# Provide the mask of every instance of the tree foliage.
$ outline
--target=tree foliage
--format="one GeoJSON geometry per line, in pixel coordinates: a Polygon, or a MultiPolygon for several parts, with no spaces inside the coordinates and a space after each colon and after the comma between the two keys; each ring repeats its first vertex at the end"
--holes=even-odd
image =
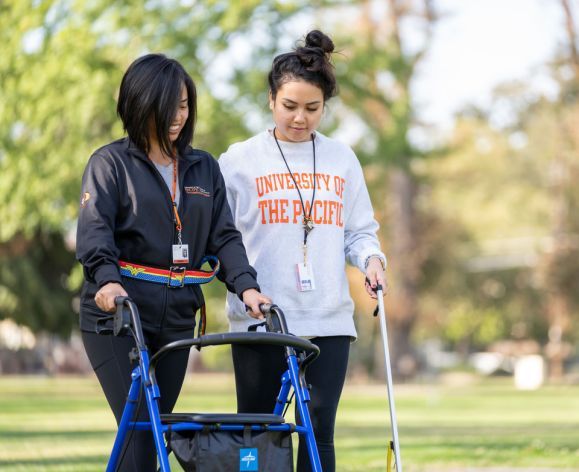
{"type": "MultiPolygon", "coordinates": [[[[510,104],[513,118],[509,124],[498,127],[492,125],[492,117],[480,110],[467,110],[459,119],[447,154],[438,160],[428,162],[424,170],[432,182],[429,204],[444,214],[444,219],[455,219],[468,236],[453,249],[460,262],[459,270],[440,277],[434,289],[435,297],[429,296],[425,301],[447,340],[454,345],[467,345],[468,349],[479,348],[499,339],[534,339],[545,345],[551,342],[553,324],[558,326],[556,331],[567,341],[575,341],[578,334],[572,321],[578,313],[578,270],[579,192],[575,184],[578,170],[579,142],[575,131],[579,117],[579,108],[575,99],[568,95],[574,86],[573,81],[560,81],[561,95],[555,100],[532,96],[525,84],[508,84],[496,90],[495,100],[510,104]],[[492,318],[497,318],[493,332],[483,328],[492,318]]],[[[433,329],[424,317],[421,321],[423,333],[433,329]]]]}
{"type": "MultiPolygon", "coordinates": [[[[525,84],[505,85],[496,91],[496,100],[509,104],[514,120],[498,128],[489,113],[471,108],[461,115],[446,148],[429,151],[417,148],[409,137],[418,123],[412,99],[412,82],[427,47],[437,15],[430,0],[391,0],[384,2],[349,0],[186,1],[170,0],[135,1],[11,0],[0,3],[0,38],[4,46],[0,61],[0,276],[0,318],[11,317],[35,329],[67,334],[76,323],[72,308],[82,275],[73,254],[80,177],[88,157],[96,148],[124,134],[115,113],[117,91],[124,69],[137,57],[148,52],[162,52],[181,61],[197,83],[199,116],[194,145],[218,155],[231,143],[249,136],[269,121],[266,75],[275,54],[288,50],[307,29],[317,25],[333,37],[338,48],[335,63],[341,95],[330,103],[322,132],[348,134],[363,164],[390,263],[389,312],[396,355],[412,355],[410,339],[436,335],[466,352],[505,337],[530,337],[548,344],[550,331],[572,341],[577,339],[579,234],[579,192],[576,188],[579,116],[576,47],[552,64],[561,91],[556,100],[529,96],[525,84]],[[420,47],[410,51],[401,30],[410,19],[425,39],[420,47]],[[295,24],[306,25],[297,35],[295,24]]],[[[379,357],[377,323],[359,318],[359,332],[373,339],[360,354],[371,367],[379,357]]],[[[224,287],[214,284],[207,289],[212,321],[217,318],[224,287]]],[[[371,311],[370,305],[359,303],[360,311],[371,311]]]]}
{"type": "Polygon", "coordinates": [[[46,329],[66,334],[75,323],[72,313],[70,289],[78,290],[79,272],[75,265],[70,238],[74,234],[81,174],[89,155],[97,148],[123,134],[121,124],[115,115],[117,90],[124,70],[138,56],[148,52],[162,52],[181,61],[197,83],[199,94],[199,119],[194,145],[218,154],[230,143],[247,136],[248,130],[243,107],[230,106],[235,93],[225,97],[218,96],[212,78],[219,65],[232,74],[239,74],[229,52],[258,31],[263,39],[255,51],[271,58],[271,50],[283,19],[304,7],[304,2],[251,1],[241,2],[218,1],[200,2],[159,1],[143,2],[127,0],[112,3],[104,0],[86,2],[70,0],[13,0],[0,4],[0,37],[4,45],[0,62],[0,193],[3,197],[0,215],[0,317],[12,317],[39,330],[46,329]],[[73,266],[75,277],[69,278],[73,266]]]}

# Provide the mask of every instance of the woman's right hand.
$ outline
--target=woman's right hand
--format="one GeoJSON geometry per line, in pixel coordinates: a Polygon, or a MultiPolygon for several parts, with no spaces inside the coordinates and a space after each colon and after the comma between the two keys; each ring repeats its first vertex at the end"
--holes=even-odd
{"type": "Polygon", "coordinates": [[[113,282],[109,282],[101,287],[95,296],[95,301],[98,307],[105,312],[109,312],[113,313],[116,309],[115,298],[119,296],[129,296],[121,284],[113,282]]]}
{"type": "Polygon", "coordinates": [[[247,289],[242,293],[242,297],[243,301],[248,308],[247,314],[252,317],[258,319],[264,319],[264,316],[259,307],[260,305],[265,303],[269,304],[272,302],[270,298],[262,294],[255,289],[247,289]]]}

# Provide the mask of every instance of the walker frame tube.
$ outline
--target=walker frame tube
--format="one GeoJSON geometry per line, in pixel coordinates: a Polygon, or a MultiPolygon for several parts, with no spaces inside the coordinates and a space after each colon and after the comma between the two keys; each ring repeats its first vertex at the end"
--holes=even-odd
{"type": "MultiPolygon", "coordinates": [[[[281,385],[273,413],[281,416],[292,386],[295,392],[297,409],[302,424],[294,426],[287,423],[267,425],[259,424],[250,425],[252,430],[293,431],[305,436],[312,472],[322,472],[320,460],[308,408],[310,398],[308,389],[303,379],[305,367],[319,354],[319,348],[308,341],[287,334],[285,320],[280,309],[274,305],[262,305],[262,311],[266,312],[269,327],[272,313],[276,315],[281,326],[277,333],[228,333],[220,335],[207,335],[192,339],[174,342],[165,346],[151,358],[145,345],[138,313],[134,303],[126,297],[120,297],[115,301],[118,307],[116,316],[121,316],[121,311],[127,308],[130,312],[130,317],[138,353],[138,364],[131,373],[132,382],[107,467],[106,472],[115,472],[122,457],[124,447],[131,430],[150,430],[153,435],[161,472],[171,472],[164,434],[170,429],[174,431],[194,431],[203,430],[207,425],[203,423],[182,421],[168,425],[162,423],[158,402],[160,395],[154,372],[158,360],[167,352],[177,349],[183,349],[193,346],[204,346],[236,343],[250,344],[255,342],[285,346],[288,369],[281,375],[281,385]],[[134,418],[142,393],[144,393],[150,421],[135,421],[134,418]],[[295,348],[311,351],[307,356],[300,354],[300,363],[295,348]]],[[[220,423],[219,429],[225,431],[242,431],[247,425],[220,423]]],[[[124,334],[123,329],[130,330],[130,326],[125,324],[122,329],[115,329],[115,335],[124,334]]]]}

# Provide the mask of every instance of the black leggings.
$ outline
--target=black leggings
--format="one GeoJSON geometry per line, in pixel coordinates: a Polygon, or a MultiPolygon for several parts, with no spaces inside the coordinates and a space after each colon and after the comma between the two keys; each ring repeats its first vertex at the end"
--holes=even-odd
{"type": "MultiPolygon", "coordinates": [[[[346,374],[349,351],[350,336],[336,336],[334,337],[318,337],[310,340],[320,347],[320,355],[306,370],[306,381],[311,385],[309,410],[313,425],[323,472],[335,472],[334,430],[336,414],[346,374]]],[[[281,383],[281,375],[288,368],[282,348],[276,346],[258,345],[232,345],[232,351],[236,382],[238,413],[269,413],[273,411],[281,383]]],[[[305,441],[299,438],[297,472],[311,471],[310,462],[305,441]]]]}
{"type": "MultiPolygon", "coordinates": [[[[118,337],[111,335],[102,335],[82,331],[82,338],[88,357],[95,372],[118,424],[122,416],[131,382],[131,372],[134,367],[129,360],[128,353],[136,345],[132,337],[118,337]]],[[[187,366],[189,350],[181,350],[168,353],[160,360],[156,370],[156,377],[161,394],[160,403],[160,413],[170,413],[175,404],[182,386],[187,366]]],[[[124,472],[155,472],[157,468],[156,451],[151,431],[134,431],[128,433],[131,439],[118,470],[124,472]]],[[[184,337],[182,333],[173,331],[168,334],[161,332],[154,335],[145,335],[147,345],[151,356],[167,343],[184,337]]],[[[141,397],[137,419],[147,422],[149,418],[144,393],[141,397]]]]}

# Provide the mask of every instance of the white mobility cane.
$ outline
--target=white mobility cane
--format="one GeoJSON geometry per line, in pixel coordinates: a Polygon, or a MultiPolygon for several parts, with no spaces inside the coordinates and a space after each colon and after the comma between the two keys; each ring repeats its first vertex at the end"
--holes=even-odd
{"type": "MultiPolygon", "coordinates": [[[[386,376],[390,416],[393,439],[393,446],[390,444],[388,457],[390,457],[390,452],[393,448],[395,458],[395,467],[397,472],[402,472],[402,465],[399,444],[397,423],[393,392],[392,372],[389,352],[386,317],[383,296],[383,288],[379,283],[376,288],[378,303],[374,316],[379,314],[385,361],[386,376]]],[[[387,470],[390,471],[390,459],[388,459],[387,470]]]]}

